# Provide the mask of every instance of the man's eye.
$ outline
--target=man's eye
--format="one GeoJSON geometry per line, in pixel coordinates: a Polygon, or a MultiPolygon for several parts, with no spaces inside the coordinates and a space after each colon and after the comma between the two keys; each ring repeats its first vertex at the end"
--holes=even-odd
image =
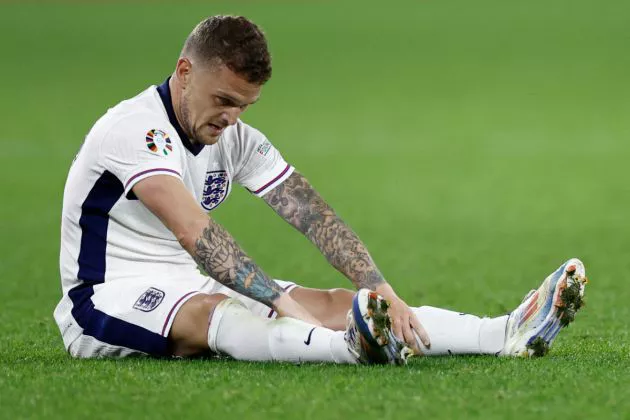
{"type": "Polygon", "coordinates": [[[217,98],[217,103],[222,106],[229,106],[231,103],[231,101],[226,98],[218,97],[217,98]]]}

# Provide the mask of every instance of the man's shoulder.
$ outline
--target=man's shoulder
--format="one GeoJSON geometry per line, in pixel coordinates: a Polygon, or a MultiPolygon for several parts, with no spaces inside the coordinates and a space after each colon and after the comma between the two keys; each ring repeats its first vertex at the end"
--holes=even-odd
{"type": "Polygon", "coordinates": [[[155,86],[154,85],[132,98],[126,99],[120,102],[108,110],[97,123],[108,131],[112,129],[119,128],[126,130],[136,127],[146,127],[147,125],[156,125],[156,128],[160,125],[170,126],[167,115],[161,106],[155,86]]]}
{"type": "Polygon", "coordinates": [[[149,153],[179,156],[180,152],[173,142],[177,142],[177,132],[170,123],[157,93],[155,86],[153,86],[134,97],[123,101],[109,109],[92,127],[86,137],[82,149],[87,151],[83,159],[88,161],[101,160],[107,156],[117,159],[133,156],[140,151],[149,153]]]}
{"type": "Polygon", "coordinates": [[[253,151],[262,143],[267,140],[264,134],[257,129],[239,119],[235,124],[226,128],[223,137],[224,141],[223,144],[230,147],[233,152],[241,153],[245,153],[253,151]]]}

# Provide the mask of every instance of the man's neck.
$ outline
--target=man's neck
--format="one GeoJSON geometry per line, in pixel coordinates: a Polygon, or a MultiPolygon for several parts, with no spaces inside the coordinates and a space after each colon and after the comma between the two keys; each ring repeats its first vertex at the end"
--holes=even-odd
{"type": "Polygon", "coordinates": [[[180,122],[184,120],[183,115],[181,112],[182,106],[182,90],[177,81],[172,82],[172,77],[169,77],[165,82],[157,87],[158,93],[165,109],[169,120],[175,129],[185,148],[189,150],[192,154],[197,156],[205,146],[196,142],[194,144],[190,141],[189,136],[184,130],[180,122]]]}
{"type": "Polygon", "coordinates": [[[190,133],[188,133],[184,124],[182,124],[183,120],[181,113],[181,98],[182,90],[180,85],[174,74],[173,74],[169,80],[169,88],[171,96],[171,100],[173,108],[174,113],[179,125],[189,139],[190,143],[196,145],[197,143],[195,139],[191,137],[190,133]]]}
{"type": "Polygon", "coordinates": [[[169,80],[169,89],[171,97],[172,106],[177,120],[180,126],[183,130],[182,120],[180,110],[180,106],[181,90],[177,81],[175,75],[172,75],[169,80]]]}

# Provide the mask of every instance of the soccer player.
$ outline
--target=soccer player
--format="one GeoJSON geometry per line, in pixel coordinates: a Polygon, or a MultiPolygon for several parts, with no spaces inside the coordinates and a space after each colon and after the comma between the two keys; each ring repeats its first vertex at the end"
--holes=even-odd
{"type": "Polygon", "coordinates": [[[72,165],[64,191],[60,263],[63,296],[54,313],[66,348],[73,357],[121,357],[138,354],[183,357],[212,352],[243,360],[351,363],[404,363],[409,355],[461,354],[465,353],[519,355],[544,354],[562,327],[570,322],[580,306],[586,280],[583,263],[576,259],[569,260],[547,278],[537,291],[533,291],[512,314],[488,319],[431,307],[410,308],[386,281],[358,236],[342,221],[302,175],[291,166],[261,132],[239,120],[240,115],[259,98],[262,86],[271,77],[271,62],[264,35],[255,24],[243,17],[213,16],[196,26],[185,42],[173,74],[166,81],[114,106],[94,124],[72,165]],[[313,242],[332,265],[360,290],[356,293],[345,289],[317,290],[270,278],[208,214],[225,200],[235,184],[242,185],[313,242]]]}

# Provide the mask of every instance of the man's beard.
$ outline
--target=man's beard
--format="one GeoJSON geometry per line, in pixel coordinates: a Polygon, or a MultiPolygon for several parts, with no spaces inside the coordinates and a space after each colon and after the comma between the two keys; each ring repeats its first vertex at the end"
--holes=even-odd
{"type": "Polygon", "coordinates": [[[188,101],[186,96],[182,96],[180,103],[180,113],[182,121],[180,122],[183,130],[190,140],[195,140],[197,137],[194,129],[191,124],[190,119],[190,110],[188,106],[188,101]]]}

